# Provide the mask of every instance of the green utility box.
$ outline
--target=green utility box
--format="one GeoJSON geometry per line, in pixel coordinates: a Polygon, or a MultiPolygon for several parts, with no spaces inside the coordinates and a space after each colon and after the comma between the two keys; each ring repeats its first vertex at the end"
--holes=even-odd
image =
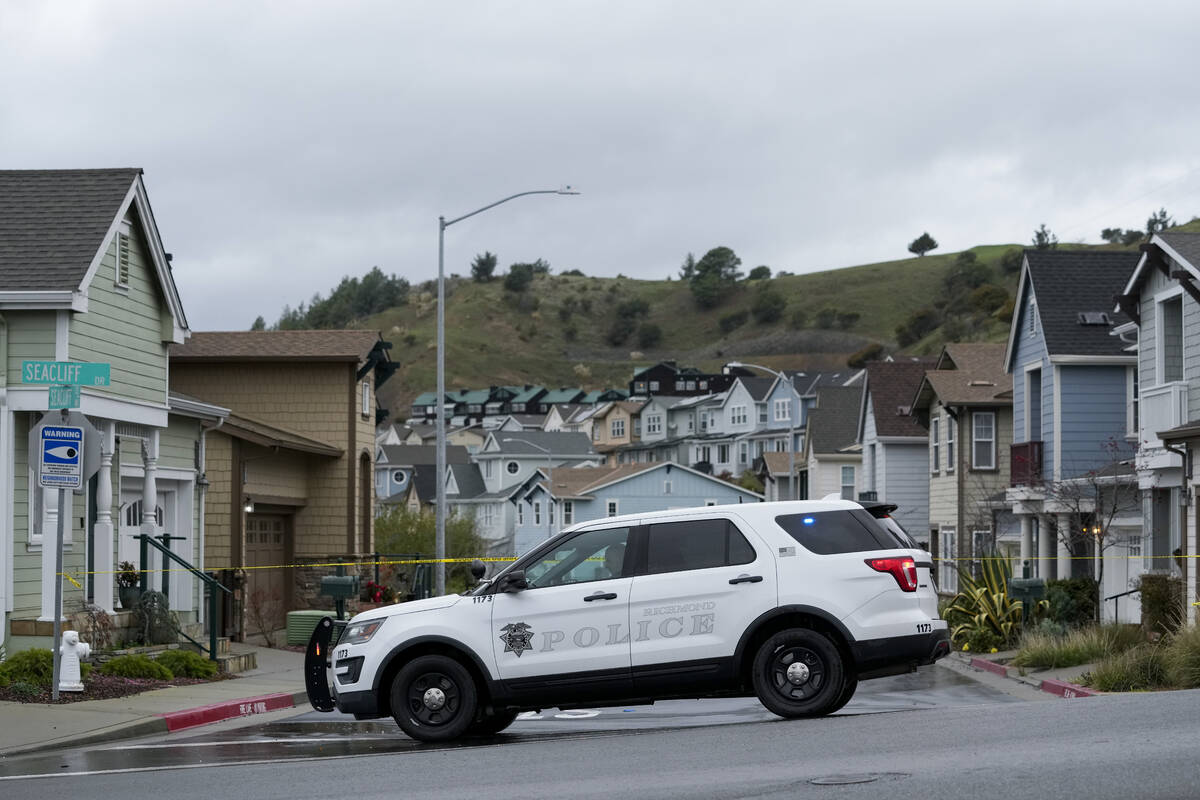
{"type": "Polygon", "coordinates": [[[1045,597],[1045,580],[1041,578],[1011,578],[1009,584],[1009,595],[1014,600],[1023,602],[1024,615],[1028,620],[1034,605],[1045,597]]]}

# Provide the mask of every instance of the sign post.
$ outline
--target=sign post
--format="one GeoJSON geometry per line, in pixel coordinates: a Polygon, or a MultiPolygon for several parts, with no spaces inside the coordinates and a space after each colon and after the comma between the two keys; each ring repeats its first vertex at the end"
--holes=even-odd
{"type": "Polygon", "coordinates": [[[57,537],[55,551],[55,602],[54,615],[52,697],[53,702],[59,701],[59,681],[61,669],[61,645],[63,545],[66,530],[68,490],[78,489],[82,487],[84,432],[81,427],[55,426],[49,425],[41,428],[40,444],[39,484],[44,488],[58,488],[57,537]]]}

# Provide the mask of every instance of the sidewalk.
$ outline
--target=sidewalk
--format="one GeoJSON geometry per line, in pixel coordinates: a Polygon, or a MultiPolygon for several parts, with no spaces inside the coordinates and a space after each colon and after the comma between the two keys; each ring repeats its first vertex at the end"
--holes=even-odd
{"type": "Polygon", "coordinates": [[[307,706],[303,677],[304,654],[239,643],[237,650],[256,652],[258,668],[233,679],[189,686],[175,686],[120,698],[79,702],[59,705],[0,702],[0,758],[38,751],[165,733],[211,722],[287,708],[307,706]]]}
{"type": "Polygon", "coordinates": [[[989,654],[985,657],[955,651],[949,656],[971,669],[985,671],[1021,683],[1038,690],[1067,699],[1100,695],[1100,692],[1081,686],[1074,682],[1083,674],[1091,670],[1096,665],[1086,664],[1070,667],[1042,670],[1006,666],[1003,662],[1012,658],[1017,651],[989,654]]]}

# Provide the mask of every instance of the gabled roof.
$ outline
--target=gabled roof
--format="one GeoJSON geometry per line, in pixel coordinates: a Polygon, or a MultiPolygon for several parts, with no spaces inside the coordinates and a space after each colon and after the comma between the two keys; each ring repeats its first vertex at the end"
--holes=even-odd
{"type": "Polygon", "coordinates": [[[455,497],[459,499],[473,498],[487,493],[486,486],[477,464],[466,462],[468,463],[452,463],[447,465],[447,469],[451,472],[458,491],[455,497]]]}
{"type": "Polygon", "coordinates": [[[533,402],[546,392],[545,388],[541,386],[528,386],[524,388],[513,397],[511,402],[516,403],[526,403],[533,402]]]}
{"type": "Polygon", "coordinates": [[[170,358],[174,361],[205,362],[220,361],[313,361],[358,363],[365,360],[381,338],[378,331],[360,330],[281,330],[265,331],[195,332],[186,343],[170,346],[170,358]]]}
{"type": "Polygon", "coordinates": [[[434,391],[429,392],[425,392],[417,396],[412,402],[412,406],[436,406],[437,393],[434,391]]]}
{"type": "Polygon", "coordinates": [[[800,465],[801,461],[798,455],[793,461],[790,454],[786,452],[767,451],[762,454],[761,458],[766,469],[766,474],[773,476],[777,475],[788,476],[790,464],[800,465]]]}
{"type": "Polygon", "coordinates": [[[836,453],[855,443],[857,432],[862,390],[862,386],[825,386],[817,389],[817,405],[809,412],[806,445],[810,452],[820,454],[836,453]]]}
{"type": "Polygon", "coordinates": [[[158,280],[158,284],[174,322],[173,341],[181,342],[186,338],[188,325],[142,180],[142,170],[137,168],[62,170],[0,170],[0,301],[28,307],[30,302],[43,302],[46,308],[69,308],[82,312],[88,310],[83,295],[113,237],[131,206],[135,209],[151,261],[148,267],[158,280]]]}
{"type": "Polygon", "coordinates": [[[1012,405],[1012,376],[1004,371],[1003,359],[1006,345],[999,343],[953,343],[945,345],[934,370],[927,370],[912,403],[913,409],[928,407],[935,396],[945,405],[1006,406],[1012,405]]]}
{"type": "MultiPolygon", "coordinates": [[[[562,467],[550,470],[551,495],[560,498],[587,498],[593,493],[603,488],[622,482],[638,475],[658,469],[683,471],[706,479],[760,499],[762,495],[752,491],[677,463],[667,462],[628,464],[615,466],[570,468],[562,467]]],[[[538,485],[544,490],[546,486],[546,480],[541,480],[538,485]]],[[[547,472],[543,469],[538,471],[544,476],[547,472]]]]}
{"type": "Polygon", "coordinates": [[[486,389],[480,390],[475,390],[463,389],[452,395],[453,399],[457,402],[468,404],[485,405],[488,401],[490,395],[490,391],[486,389]]]}
{"type": "Polygon", "coordinates": [[[557,389],[548,390],[546,394],[538,401],[546,404],[575,403],[585,394],[580,388],[573,388],[565,387],[557,389]]]}
{"type": "MultiPolygon", "coordinates": [[[[408,466],[436,464],[436,445],[400,445],[380,445],[379,450],[383,456],[383,461],[390,466],[408,466]]],[[[460,445],[446,445],[446,464],[469,463],[470,459],[467,449],[460,445]]]]}
{"type": "Polygon", "coordinates": [[[477,456],[501,454],[510,455],[529,455],[546,457],[548,450],[550,458],[559,457],[589,455],[594,453],[590,439],[586,434],[570,432],[551,432],[536,430],[525,430],[509,434],[505,432],[495,431],[489,434],[489,440],[494,441],[499,449],[481,451],[477,456]]]}
{"type": "Polygon", "coordinates": [[[617,401],[598,408],[594,418],[599,419],[604,418],[614,410],[621,409],[631,416],[635,416],[639,414],[642,408],[646,405],[646,401],[617,401]]]}
{"type": "Polygon", "coordinates": [[[736,382],[741,383],[745,388],[755,402],[760,402],[764,401],[777,381],[777,378],[769,377],[747,377],[743,376],[737,378],[736,382]]]}
{"type": "Polygon", "coordinates": [[[248,417],[231,413],[219,429],[227,435],[265,447],[339,458],[344,453],[343,449],[279,427],[248,417]]]}
{"type": "Polygon", "coordinates": [[[1035,298],[1040,327],[1049,356],[1126,356],[1123,341],[1110,334],[1112,327],[1129,322],[1127,315],[1113,309],[1113,297],[1121,292],[1137,266],[1142,254],[1133,251],[1055,250],[1026,250],[1004,361],[1006,371],[1013,371],[1017,337],[1022,335],[1022,310],[1027,311],[1029,291],[1035,298]],[[1084,314],[1089,314],[1098,324],[1085,324],[1084,314]],[[1109,324],[1102,324],[1100,314],[1108,315],[1109,324]]]}
{"type": "Polygon", "coordinates": [[[1165,232],[1153,234],[1148,244],[1142,246],[1142,255],[1123,292],[1126,296],[1138,290],[1147,270],[1151,268],[1152,261],[1147,256],[1149,250],[1160,249],[1177,262],[1196,279],[1200,279],[1200,233],[1165,232]]]}
{"type": "Polygon", "coordinates": [[[927,371],[933,364],[932,359],[902,359],[894,361],[873,361],[866,364],[866,375],[862,400],[862,411],[856,439],[861,442],[864,430],[867,396],[871,398],[877,436],[885,437],[925,437],[927,433],[916,417],[911,414],[911,402],[927,371]]]}

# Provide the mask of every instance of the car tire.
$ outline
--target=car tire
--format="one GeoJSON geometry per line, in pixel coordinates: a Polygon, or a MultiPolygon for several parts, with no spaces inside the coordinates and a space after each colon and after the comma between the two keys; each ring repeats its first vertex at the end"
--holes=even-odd
{"type": "Polygon", "coordinates": [[[489,736],[497,734],[509,727],[516,719],[518,712],[514,711],[503,710],[498,712],[489,713],[485,712],[467,729],[467,736],[489,736]]]}
{"type": "Polygon", "coordinates": [[[851,674],[847,673],[844,679],[842,689],[835,702],[825,713],[831,714],[841,709],[851,700],[855,693],[858,685],[857,677],[851,674]]]}
{"type": "Polygon", "coordinates": [[[478,693],[474,679],[463,665],[451,658],[440,655],[428,655],[415,658],[400,669],[393,682],[390,695],[391,710],[394,718],[404,733],[414,739],[425,742],[441,742],[461,737],[476,719],[478,712],[478,693]]]}
{"type": "Polygon", "coordinates": [[[770,711],[784,718],[799,718],[829,714],[844,691],[845,672],[840,652],[825,635],[809,629],[797,628],[783,631],[774,635],[761,645],[752,664],[752,685],[759,700],[770,711]]]}

